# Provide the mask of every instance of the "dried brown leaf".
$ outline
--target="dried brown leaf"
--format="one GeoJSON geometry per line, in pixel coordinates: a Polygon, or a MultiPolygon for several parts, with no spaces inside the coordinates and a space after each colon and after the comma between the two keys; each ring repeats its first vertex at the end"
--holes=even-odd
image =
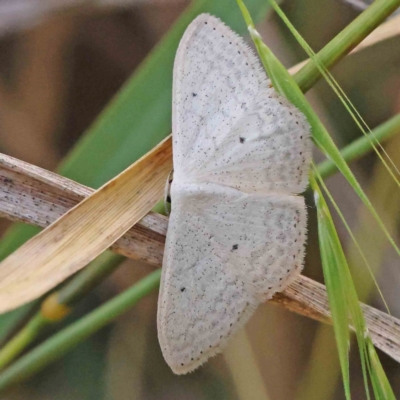
{"type": "MultiPolygon", "coordinates": [[[[171,138],[169,137],[145,156],[92,194],[4,260],[0,265],[0,312],[8,311],[41,295],[72,274],[85,266],[126,232],[134,224],[146,215],[162,196],[166,179],[172,167],[172,153],[171,138]]],[[[40,204],[39,199],[33,198],[34,205],[40,204]]],[[[6,180],[9,188],[13,186],[11,182],[6,180]]],[[[53,209],[50,213],[54,213],[55,205],[53,209]]]]}

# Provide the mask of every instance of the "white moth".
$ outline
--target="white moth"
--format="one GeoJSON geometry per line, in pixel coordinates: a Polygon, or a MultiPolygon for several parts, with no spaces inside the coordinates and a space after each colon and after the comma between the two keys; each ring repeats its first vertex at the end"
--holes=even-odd
{"type": "Polygon", "coordinates": [[[306,214],[304,198],[297,196],[307,185],[311,146],[309,127],[303,115],[285,99],[278,95],[268,82],[257,58],[247,44],[217,18],[204,14],[196,18],[188,27],[180,43],[175,60],[173,82],[173,150],[174,176],[171,189],[172,208],[166,241],[158,309],[158,335],[164,358],[174,372],[178,374],[188,373],[222,350],[232,335],[245,324],[258,305],[282,290],[299,275],[302,268],[306,233],[306,214]]]}

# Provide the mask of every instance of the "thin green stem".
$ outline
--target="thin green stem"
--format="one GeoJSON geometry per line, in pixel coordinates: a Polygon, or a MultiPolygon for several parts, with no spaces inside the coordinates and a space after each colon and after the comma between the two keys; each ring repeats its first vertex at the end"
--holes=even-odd
{"type": "Polygon", "coordinates": [[[121,263],[125,258],[123,256],[107,251],[99,256],[78,274],[59,290],[58,299],[58,303],[71,306],[81,299],[119,267],[121,263]]]}
{"type": "MultiPolygon", "coordinates": [[[[338,62],[355,47],[392,13],[400,6],[400,0],[375,0],[368,8],[355,19],[333,39],[315,56],[327,69],[338,62]]],[[[297,72],[294,76],[296,82],[303,92],[307,92],[318,80],[321,76],[320,72],[314,61],[309,60],[306,65],[297,72]]]]}
{"type": "MultiPolygon", "coordinates": [[[[346,162],[343,158],[328,132],[304,96],[301,90],[291,75],[286,70],[276,57],[265,47],[265,52],[262,48],[260,52],[260,57],[264,59],[270,75],[274,75],[279,82],[280,86],[278,91],[283,94],[296,106],[304,113],[311,127],[312,137],[315,143],[328,158],[334,161],[343,175],[373,216],[381,229],[396,252],[400,255],[400,249],[377,213],[375,209],[346,162]]],[[[278,14],[282,17],[289,28],[299,40],[301,37],[274,0],[269,0],[278,14]]],[[[314,61],[318,61],[311,52],[310,53],[314,61]]],[[[339,54],[342,49],[336,49],[339,54]]],[[[316,63],[320,68],[320,62],[316,63]]],[[[320,72],[324,73],[322,67],[320,72]]],[[[303,46],[306,50],[308,46],[303,46]]]]}
{"type": "Polygon", "coordinates": [[[11,385],[27,378],[40,370],[50,363],[66,353],[69,349],[82,341],[115,319],[138,302],[142,298],[158,287],[161,275],[161,270],[156,270],[125,291],[60,332],[54,335],[42,344],[17,361],[6,370],[0,374],[0,390],[3,390],[11,385]]]}
{"type": "MultiPolygon", "coordinates": [[[[319,185],[325,189],[321,176],[317,173],[310,176],[310,183],[314,193],[318,216],[318,228],[324,276],[333,320],[337,345],[341,361],[346,397],[350,399],[348,353],[349,349],[348,323],[350,319],[355,329],[359,350],[367,398],[370,400],[368,380],[370,376],[375,398],[395,399],[394,395],[373,346],[369,348],[370,353],[367,352],[367,342],[370,341],[363,312],[361,308],[355,287],[339,237],[334,225],[331,214],[319,185]],[[376,365],[371,369],[371,356],[372,352],[376,365]],[[376,379],[378,374],[382,375],[380,380],[376,379]],[[387,394],[381,397],[377,394],[385,393],[387,394]]],[[[327,190],[328,197],[332,197],[327,190]]]]}
{"type": "Polygon", "coordinates": [[[40,314],[42,313],[38,313],[33,316],[20,332],[15,336],[4,346],[0,352],[0,369],[7,365],[17,357],[39,334],[48,323],[46,319],[40,314]]]}
{"type": "MultiPolygon", "coordinates": [[[[59,291],[55,293],[57,301],[54,308],[58,306],[62,310],[69,308],[82,298],[107,277],[119,266],[124,257],[107,251],[98,257],[83,270],[66,283],[59,291]]],[[[6,366],[25,350],[27,346],[33,342],[47,326],[59,321],[65,317],[66,313],[61,313],[59,318],[55,319],[48,318],[41,308],[27,323],[18,334],[8,341],[0,351],[0,370],[6,366]]],[[[56,308],[54,311],[58,313],[56,308]]]]}
{"type": "MultiPolygon", "coordinates": [[[[384,123],[375,128],[371,133],[361,137],[345,147],[340,152],[346,162],[354,161],[360,158],[372,150],[372,143],[377,141],[382,142],[389,139],[398,133],[400,133],[400,114],[393,117],[384,123]]],[[[338,171],[336,164],[331,160],[327,160],[320,163],[317,167],[318,171],[322,178],[326,179],[338,171]]]]}

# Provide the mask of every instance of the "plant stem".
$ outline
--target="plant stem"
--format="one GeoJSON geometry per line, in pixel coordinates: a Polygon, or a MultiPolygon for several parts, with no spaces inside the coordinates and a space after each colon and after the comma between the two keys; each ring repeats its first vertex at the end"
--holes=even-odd
{"type": "MultiPolygon", "coordinates": [[[[327,68],[335,64],[343,58],[392,13],[400,6],[400,0],[375,0],[371,5],[345,28],[320,51],[316,56],[321,63],[327,68]]],[[[308,91],[318,80],[321,76],[319,69],[313,61],[309,60],[305,66],[294,75],[295,81],[304,93],[308,91]]]]}
{"type": "Polygon", "coordinates": [[[38,313],[34,315],[18,334],[11,339],[2,349],[0,352],[0,368],[2,368],[8,364],[16,358],[38,335],[47,324],[47,321],[39,311],[38,313]]]}
{"type": "Polygon", "coordinates": [[[70,311],[70,307],[83,297],[108,276],[119,266],[124,257],[107,251],[98,257],[92,262],[82,271],[76,275],[58,291],[48,296],[42,303],[42,307],[27,323],[18,334],[13,337],[0,351],[0,369],[2,369],[23,352],[26,347],[36,339],[46,326],[62,320],[70,311]],[[56,300],[51,302],[49,306],[43,307],[49,299],[56,300]]]}
{"type": "MultiPolygon", "coordinates": [[[[372,150],[371,142],[381,141],[387,140],[394,136],[395,134],[400,133],[400,114],[393,117],[384,123],[375,128],[370,134],[361,137],[357,139],[350,144],[343,148],[340,152],[345,160],[347,162],[354,161],[360,158],[372,150]]],[[[320,172],[321,177],[325,179],[331,176],[339,170],[332,160],[327,160],[320,163],[317,167],[319,174],[320,172]]]]}
{"type": "Polygon", "coordinates": [[[58,299],[59,303],[71,306],[81,299],[119,267],[121,263],[126,257],[107,251],[99,256],[64,286],[59,290],[58,299]]]}
{"type": "Polygon", "coordinates": [[[125,291],[60,332],[54,335],[41,345],[13,364],[0,375],[0,390],[3,390],[13,384],[27,378],[67,352],[71,348],[91,335],[115,319],[124,312],[134,305],[143,297],[158,287],[162,270],[156,270],[125,291]]]}

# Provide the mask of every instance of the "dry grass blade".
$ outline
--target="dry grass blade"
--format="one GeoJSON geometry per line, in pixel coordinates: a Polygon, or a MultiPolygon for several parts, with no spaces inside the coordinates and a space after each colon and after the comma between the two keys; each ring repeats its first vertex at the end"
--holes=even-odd
{"type": "MultiPolygon", "coordinates": [[[[272,301],[279,304],[292,311],[319,321],[331,324],[329,304],[325,287],[321,284],[303,276],[292,284],[282,293],[277,294],[272,301]]],[[[400,320],[386,313],[364,304],[362,304],[362,308],[370,335],[374,345],[400,363],[400,320]]]]}
{"type": "MultiPolygon", "coordinates": [[[[146,214],[162,196],[166,179],[172,167],[172,154],[171,137],[167,139],[115,178],[103,186],[7,258],[0,265],[0,313],[12,309],[41,295],[72,274],[86,265],[120,237],[146,214]]],[[[13,185],[7,179],[9,187],[13,185]]],[[[37,198],[34,203],[40,204],[37,198]]]]}
{"type": "MultiPolygon", "coordinates": [[[[394,17],[378,27],[368,36],[356,47],[352,50],[350,54],[353,54],[361,50],[371,46],[380,42],[400,35],[400,15],[396,15],[398,16],[394,17]]],[[[294,74],[300,70],[309,60],[309,59],[303,61],[289,69],[290,74],[294,74]]]]}
{"type": "MultiPolygon", "coordinates": [[[[13,220],[43,227],[47,227],[84,199],[95,192],[95,190],[43,169],[0,153],[0,216],[13,220]]],[[[127,257],[144,261],[157,266],[161,265],[168,219],[163,216],[150,212],[113,244],[112,249],[116,252],[127,257]]]]}
{"type": "MultiPolygon", "coordinates": [[[[0,210],[0,214],[8,218],[41,226],[45,226],[61,216],[85,197],[91,194],[93,190],[50,172],[4,155],[0,155],[0,210]]],[[[113,250],[128,257],[142,260],[161,267],[167,222],[167,218],[157,214],[150,213],[142,219],[127,233],[112,246],[113,250]]],[[[271,301],[299,314],[327,323],[331,323],[329,307],[326,293],[325,286],[302,276],[282,293],[277,294],[271,301]]],[[[364,304],[363,309],[374,344],[400,363],[400,321],[393,317],[364,304]]],[[[106,222],[101,220],[99,224],[99,230],[106,228],[106,222]]]]}

